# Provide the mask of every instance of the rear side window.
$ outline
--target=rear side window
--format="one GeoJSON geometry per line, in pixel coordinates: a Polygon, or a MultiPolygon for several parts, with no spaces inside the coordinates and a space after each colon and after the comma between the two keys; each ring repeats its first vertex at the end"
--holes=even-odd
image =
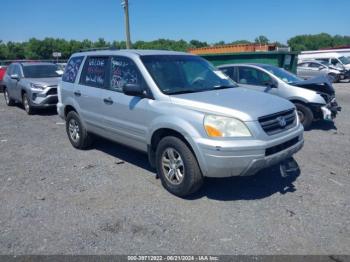
{"type": "Polygon", "coordinates": [[[82,74],[80,80],[80,84],[86,85],[89,86],[101,88],[105,87],[107,75],[108,66],[108,62],[109,58],[107,57],[88,57],[85,62],[82,74]]]}
{"type": "Polygon", "coordinates": [[[111,71],[110,88],[111,90],[122,91],[123,86],[127,84],[136,84],[142,86],[143,84],[143,79],[137,67],[133,61],[131,59],[123,57],[112,57],[111,62],[111,71]]]}
{"type": "Polygon", "coordinates": [[[69,61],[65,69],[65,72],[63,76],[62,75],[62,80],[66,82],[72,83],[76,82],[75,81],[80,68],[82,62],[84,57],[82,56],[78,56],[80,57],[72,57],[69,61]]]}

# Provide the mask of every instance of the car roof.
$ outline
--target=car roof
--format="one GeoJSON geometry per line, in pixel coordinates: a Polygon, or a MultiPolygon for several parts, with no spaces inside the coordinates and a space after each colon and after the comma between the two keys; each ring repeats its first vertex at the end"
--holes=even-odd
{"type": "Polygon", "coordinates": [[[193,55],[193,54],[182,52],[175,51],[161,50],[150,50],[132,49],[114,50],[110,49],[112,50],[99,50],[85,51],[74,53],[73,56],[82,56],[107,55],[136,55],[140,56],[153,55],[193,55]]]}
{"type": "Polygon", "coordinates": [[[54,63],[46,62],[20,62],[19,64],[23,65],[21,66],[25,66],[40,65],[55,65],[54,63]]]}
{"type": "Polygon", "coordinates": [[[224,64],[217,67],[220,68],[225,67],[240,66],[247,66],[260,67],[269,66],[274,67],[278,67],[273,65],[268,64],[258,63],[237,63],[235,64],[224,64]]]}

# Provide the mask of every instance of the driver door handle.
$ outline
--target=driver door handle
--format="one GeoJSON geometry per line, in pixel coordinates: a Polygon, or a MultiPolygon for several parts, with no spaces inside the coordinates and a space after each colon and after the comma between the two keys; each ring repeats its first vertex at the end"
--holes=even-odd
{"type": "Polygon", "coordinates": [[[74,94],[75,96],[80,97],[81,96],[81,92],[79,91],[75,91],[74,94]]]}
{"type": "Polygon", "coordinates": [[[113,100],[109,97],[110,98],[105,98],[103,99],[104,103],[108,105],[112,105],[113,104],[113,100]]]}

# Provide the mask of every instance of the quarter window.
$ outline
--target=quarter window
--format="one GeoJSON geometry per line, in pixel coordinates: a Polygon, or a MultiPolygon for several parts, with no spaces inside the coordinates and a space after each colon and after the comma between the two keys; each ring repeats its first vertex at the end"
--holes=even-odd
{"type": "Polygon", "coordinates": [[[125,57],[112,57],[111,62],[111,67],[110,88],[111,90],[120,91],[122,91],[123,86],[127,84],[134,84],[142,86],[143,84],[143,80],[141,75],[137,67],[134,62],[130,59],[125,57]]]}
{"type": "Polygon", "coordinates": [[[234,80],[234,69],[233,67],[229,68],[231,67],[227,67],[225,68],[221,68],[220,70],[232,79],[234,80]]]}
{"type": "Polygon", "coordinates": [[[108,57],[88,57],[85,62],[82,75],[80,79],[80,83],[84,85],[101,88],[105,87],[106,79],[106,74],[108,66],[108,57]]]}
{"type": "Polygon", "coordinates": [[[80,57],[74,57],[70,59],[65,69],[64,75],[62,77],[62,81],[73,83],[75,82],[76,78],[80,68],[82,62],[84,57],[82,56],[78,56],[80,57]]]}

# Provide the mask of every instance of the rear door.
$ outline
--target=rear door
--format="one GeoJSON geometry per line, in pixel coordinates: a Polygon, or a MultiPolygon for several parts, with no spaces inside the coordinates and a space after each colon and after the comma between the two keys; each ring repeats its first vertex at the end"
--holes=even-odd
{"type": "Polygon", "coordinates": [[[308,67],[309,63],[305,62],[300,64],[297,66],[297,75],[302,78],[305,79],[306,79],[310,78],[309,69],[308,67]]]}
{"type": "Polygon", "coordinates": [[[103,105],[107,102],[104,98],[104,93],[108,82],[109,60],[110,60],[108,56],[88,56],[85,61],[80,77],[80,81],[75,85],[73,94],[80,108],[80,114],[88,130],[93,132],[100,133],[104,131],[105,127],[103,105]]]}

